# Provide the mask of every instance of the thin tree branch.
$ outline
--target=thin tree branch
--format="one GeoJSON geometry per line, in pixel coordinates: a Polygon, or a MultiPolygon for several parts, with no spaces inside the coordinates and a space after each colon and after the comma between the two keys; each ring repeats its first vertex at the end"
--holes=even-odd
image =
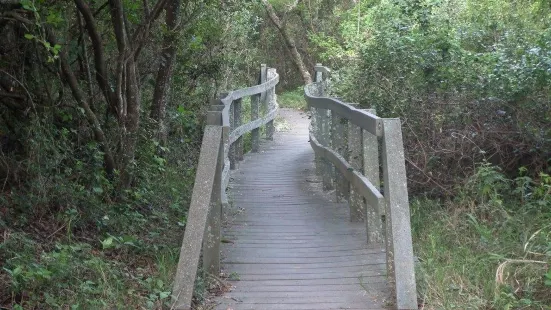
{"type": "Polygon", "coordinates": [[[93,14],[94,17],[97,17],[103,10],[105,8],[108,6],[108,1],[107,1],[99,7],[93,14]]]}
{"type": "Polygon", "coordinates": [[[8,11],[0,14],[0,18],[10,18],[10,17],[15,20],[19,21],[26,24],[32,24],[34,23],[30,20],[12,11],[8,11]]]}
{"type": "Polygon", "coordinates": [[[82,20],[80,12],[76,11],[77,19],[79,26],[79,40],[82,41],[82,52],[83,64],[86,75],[87,87],[89,99],[89,105],[93,108],[92,102],[93,104],[92,97],[93,99],[92,77],[88,54],[85,42],[84,26],[82,20]]]}
{"type": "Polygon", "coordinates": [[[132,36],[131,42],[134,42],[134,44],[132,52],[132,56],[136,59],[138,58],[142,48],[150,34],[149,30],[153,22],[158,18],[166,4],[167,0],[158,0],[148,17],[146,18],[145,22],[140,25],[134,32],[132,36]]]}
{"type": "MultiPolygon", "coordinates": [[[[115,168],[115,162],[107,143],[107,140],[96,115],[91,109],[85,98],[84,92],[80,89],[78,81],[73,71],[69,65],[65,49],[61,49],[59,56],[62,74],[64,77],[72,92],[74,98],[84,111],[86,117],[92,129],[95,138],[104,153],[104,158],[106,171],[110,177],[113,173],[115,168]]],[[[53,47],[56,43],[56,39],[51,29],[46,29],[48,39],[53,47]]]]}
{"type": "Polygon", "coordinates": [[[144,19],[148,17],[150,14],[149,1],[147,0],[143,0],[144,19]]]}
{"type": "Polygon", "coordinates": [[[302,58],[297,48],[294,40],[288,32],[284,24],[280,20],[271,4],[266,0],[261,0],[267,12],[269,17],[272,22],[276,27],[282,36],[291,54],[293,62],[301,74],[305,84],[309,84],[312,83],[312,78],[310,74],[304,65],[302,58]]]}
{"type": "Polygon", "coordinates": [[[127,34],[125,24],[126,24],[123,11],[123,5],[121,0],[109,0],[109,4],[111,9],[111,18],[114,26],[115,36],[119,53],[117,58],[116,75],[115,74],[116,82],[116,87],[115,94],[118,103],[117,108],[117,113],[120,120],[122,120],[126,114],[124,111],[126,106],[124,99],[123,83],[128,44],[127,34]]]}
{"type": "Polygon", "coordinates": [[[94,53],[94,59],[96,74],[96,79],[108,105],[112,108],[114,107],[113,93],[112,92],[109,85],[108,80],[107,68],[104,56],[103,43],[100,35],[96,27],[94,18],[89,6],[82,0],[74,0],[76,6],[84,18],[86,28],[91,40],[94,53]]]}

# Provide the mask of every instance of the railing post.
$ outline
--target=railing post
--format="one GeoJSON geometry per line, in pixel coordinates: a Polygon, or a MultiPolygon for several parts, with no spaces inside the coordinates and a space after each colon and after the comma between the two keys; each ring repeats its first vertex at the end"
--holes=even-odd
{"type": "MultiPolygon", "coordinates": [[[[251,96],[251,121],[258,119],[260,115],[260,108],[259,104],[261,100],[261,94],[251,96]]],[[[260,141],[260,128],[256,128],[251,131],[251,152],[255,153],[259,151],[260,141]]],[[[259,85],[262,84],[262,67],[259,76],[259,85]]]]}
{"type": "MultiPolygon", "coordinates": [[[[264,83],[267,81],[267,65],[265,64],[261,64],[260,76],[260,80],[259,84],[263,84],[264,83]]],[[[267,112],[267,102],[266,97],[267,91],[260,93],[260,101],[261,101],[264,108],[265,108],[264,111],[267,112]]]]}
{"type": "MultiPolygon", "coordinates": [[[[325,94],[325,90],[323,82],[323,72],[319,71],[315,71],[315,82],[317,83],[318,95],[319,96],[324,96],[325,94]]],[[[316,67],[322,67],[322,64],[317,62],[316,67]]]]}
{"type": "MultiPolygon", "coordinates": [[[[362,149],[362,129],[358,126],[351,122],[348,122],[348,145],[349,159],[348,161],[355,170],[361,171],[363,166],[362,149]]],[[[353,186],[350,186],[350,198],[349,202],[350,212],[350,221],[355,222],[364,220],[364,212],[365,208],[364,199],[353,186]]]]}
{"type": "MultiPolygon", "coordinates": [[[[317,71],[315,73],[315,82],[318,83],[322,82],[323,80],[323,72],[317,71]]],[[[323,65],[320,63],[318,63],[315,65],[320,67],[323,65]]]]}
{"type": "MultiPolygon", "coordinates": [[[[174,303],[172,309],[190,309],[196,276],[200,253],[204,240],[212,204],[213,187],[216,182],[217,167],[212,164],[217,161],[220,156],[218,142],[222,141],[222,131],[220,127],[216,125],[207,125],[204,133],[196,176],[195,183],[193,189],[186,228],[180,252],[177,270],[174,280],[172,295],[174,303]],[[214,141],[218,143],[208,143],[214,141]]],[[[212,121],[217,118],[210,112],[207,120],[212,121]]],[[[207,256],[211,255],[208,252],[215,252],[207,248],[207,256]]]]}
{"type": "MultiPolygon", "coordinates": [[[[323,119],[322,113],[325,113],[325,110],[320,109],[312,107],[310,108],[311,118],[311,122],[314,135],[319,142],[323,145],[322,128],[322,117],[323,119]]],[[[323,177],[324,171],[324,167],[323,158],[315,153],[316,174],[323,177]]],[[[312,91],[314,85],[318,91],[315,95],[320,95],[320,90],[319,85],[322,81],[323,75],[322,77],[322,72],[315,71],[315,84],[310,86],[310,91],[312,91]]],[[[317,62],[316,66],[321,66],[321,64],[317,62]]]]}
{"type": "MultiPolygon", "coordinates": [[[[229,159],[227,160],[229,148],[229,142],[230,126],[222,126],[222,140],[223,148],[222,161],[221,190],[220,188],[221,195],[221,199],[222,207],[228,206],[229,203],[226,191],[229,181],[230,174],[229,159]]],[[[221,215],[224,216],[224,213],[221,215]]]]}
{"type": "MultiPolygon", "coordinates": [[[[379,158],[378,137],[365,130],[362,130],[362,146],[363,168],[363,173],[374,186],[378,189],[380,188],[379,158]]],[[[383,226],[382,217],[385,212],[385,205],[377,206],[366,205],[366,218],[367,240],[368,244],[383,242],[383,226]]],[[[376,115],[375,109],[363,109],[371,114],[376,115]]]]}
{"type": "MultiPolygon", "coordinates": [[[[237,169],[237,158],[235,157],[236,153],[235,148],[236,148],[236,144],[234,143],[230,145],[229,144],[229,149],[228,156],[230,163],[230,170],[234,170],[237,169]]],[[[230,132],[234,130],[237,126],[235,125],[236,121],[235,120],[235,106],[233,102],[230,105],[229,112],[230,132]]]]}
{"type": "MultiPolygon", "coordinates": [[[[331,146],[331,110],[311,108],[311,112],[313,117],[313,120],[316,124],[316,137],[320,144],[326,147],[331,146]]],[[[332,190],[334,187],[334,170],[332,165],[328,160],[316,155],[316,161],[317,173],[321,175],[322,178],[323,190],[332,190]]],[[[315,71],[315,82],[309,90],[313,93],[315,85],[316,96],[323,96],[323,89],[321,84],[323,81],[323,73],[319,71],[315,71]]],[[[321,66],[321,63],[317,63],[316,66],[321,66]]]]}
{"type": "MultiPolygon", "coordinates": [[[[328,147],[330,146],[331,138],[331,110],[319,109],[318,111],[320,122],[320,132],[318,140],[322,146],[328,147]]],[[[322,170],[321,168],[322,178],[323,190],[331,190],[334,188],[333,177],[333,167],[331,163],[326,159],[322,157],[321,162],[322,170]]]]}
{"type": "MultiPolygon", "coordinates": [[[[267,113],[274,109],[277,103],[276,102],[275,85],[274,87],[267,91],[266,99],[267,103],[266,105],[267,109],[266,108],[267,113]]],[[[274,120],[270,120],[266,125],[266,139],[269,140],[273,140],[273,135],[275,131],[274,122],[274,120]]],[[[274,68],[271,68],[267,69],[267,79],[269,80],[275,77],[276,75],[276,71],[274,68]]]]}
{"type": "MultiPolygon", "coordinates": [[[[323,139],[322,134],[322,110],[317,108],[311,107],[310,110],[311,115],[310,130],[310,134],[316,138],[321,144],[323,139]]],[[[323,176],[323,168],[322,157],[317,154],[314,154],[315,159],[315,163],[316,173],[319,176],[323,176]]]]}
{"type": "MultiPolygon", "coordinates": [[[[268,97],[267,95],[268,91],[265,91],[260,94],[260,98],[261,112],[263,116],[266,116],[269,111],[268,102],[268,97]]],[[[267,79],[267,65],[265,64],[261,64],[260,77],[260,84],[266,83],[267,79]]],[[[264,125],[264,131],[266,135],[267,129],[267,125],[268,124],[264,125]]]]}
{"type": "Polygon", "coordinates": [[[410,217],[404,153],[401,129],[401,123],[399,119],[383,119],[383,159],[384,193],[386,208],[385,219],[386,223],[387,263],[388,273],[394,281],[397,305],[397,309],[417,309],[417,302],[412,243],[410,217]]]}
{"type": "MultiPolygon", "coordinates": [[[[233,102],[234,106],[234,116],[235,128],[236,128],[242,125],[242,99],[240,99],[242,98],[238,99],[233,102]]],[[[242,161],[243,159],[244,148],[243,141],[243,136],[241,136],[234,142],[235,144],[235,156],[236,162],[242,161]]]]}
{"type": "MultiPolygon", "coordinates": [[[[331,113],[332,116],[331,121],[331,148],[346,159],[348,158],[347,142],[347,126],[348,120],[339,116],[337,113],[331,113]]],[[[335,187],[336,197],[337,203],[343,199],[347,200],[349,197],[349,183],[346,179],[340,172],[335,169],[334,176],[334,181],[335,187]]]]}
{"type": "MultiPolygon", "coordinates": [[[[220,142],[220,146],[216,165],[216,169],[211,196],[210,208],[205,229],[205,232],[203,240],[203,267],[206,272],[217,276],[220,272],[220,252],[222,205],[222,175],[224,160],[224,140],[222,135],[220,142]]],[[[208,124],[222,126],[222,112],[218,111],[209,111],[207,122],[208,124]]]]}

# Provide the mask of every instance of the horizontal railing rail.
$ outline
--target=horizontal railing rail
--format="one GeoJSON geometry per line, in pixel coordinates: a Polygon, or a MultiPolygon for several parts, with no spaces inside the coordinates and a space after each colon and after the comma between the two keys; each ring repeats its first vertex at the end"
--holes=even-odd
{"type": "Polygon", "coordinates": [[[322,178],[324,190],[335,189],[337,200],[348,200],[351,221],[366,221],[367,243],[374,244],[384,242],[386,247],[387,267],[387,275],[393,287],[397,309],[417,309],[417,302],[409,207],[403,145],[400,120],[377,117],[373,109],[360,109],[349,103],[325,96],[325,82],[322,75],[332,71],[318,63],[314,69],[316,73],[316,82],[305,86],[305,97],[312,115],[310,129],[310,143],[315,153],[316,171],[322,178]],[[380,171],[382,166],[384,190],[380,190],[380,171]],[[379,153],[379,138],[382,141],[379,153]],[[382,161],[378,158],[381,153],[382,161]]]}
{"type": "Polygon", "coordinates": [[[325,97],[314,96],[308,93],[305,93],[305,97],[308,105],[313,108],[319,109],[330,110],[334,112],[358,126],[368,131],[372,134],[378,136],[382,136],[382,122],[380,118],[364,110],[358,109],[337,99],[325,97]]]}
{"type": "Polygon", "coordinates": [[[202,255],[202,265],[205,272],[218,276],[220,269],[220,232],[223,207],[228,203],[225,192],[229,181],[229,170],[237,169],[239,161],[243,160],[244,147],[243,142],[243,137],[246,133],[251,132],[251,152],[259,152],[261,126],[265,126],[266,140],[272,140],[274,131],[274,120],[277,114],[278,107],[275,93],[275,87],[280,80],[276,70],[262,65],[260,72],[259,85],[233,91],[221,98],[213,101],[207,116],[207,123],[204,133],[188,216],[172,291],[173,304],[172,309],[179,309],[188,310],[191,306],[194,287],[200,260],[202,255]],[[243,125],[242,99],[246,97],[251,97],[251,112],[250,121],[243,125]]]}

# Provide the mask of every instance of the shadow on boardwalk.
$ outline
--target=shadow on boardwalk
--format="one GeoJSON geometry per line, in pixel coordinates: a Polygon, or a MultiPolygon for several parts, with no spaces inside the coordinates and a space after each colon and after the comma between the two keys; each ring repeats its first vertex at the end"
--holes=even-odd
{"type": "Polygon", "coordinates": [[[334,202],[334,197],[322,192],[318,177],[314,173],[313,152],[308,142],[308,116],[297,111],[283,109],[279,112],[291,129],[276,133],[273,142],[262,143],[260,153],[247,155],[238,170],[233,171],[229,194],[232,207],[228,208],[231,213],[223,231],[222,268],[225,274],[230,275],[231,290],[216,299],[216,309],[227,310],[257,309],[280,309],[284,310],[301,309],[385,309],[390,297],[386,278],[385,255],[382,245],[378,247],[368,246],[366,240],[365,223],[350,223],[348,205],[334,202]]]}

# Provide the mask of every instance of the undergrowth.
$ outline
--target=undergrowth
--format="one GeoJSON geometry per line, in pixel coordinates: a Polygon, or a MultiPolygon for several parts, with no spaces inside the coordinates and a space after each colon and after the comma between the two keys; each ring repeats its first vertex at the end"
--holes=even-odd
{"type": "Polygon", "coordinates": [[[497,167],[484,163],[477,168],[476,174],[467,181],[456,198],[445,202],[419,198],[411,203],[414,244],[420,261],[417,272],[419,293],[425,309],[551,309],[551,176],[542,172],[536,180],[527,176],[525,169],[521,169],[520,176],[514,179],[507,179],[497,167]]]}
{"type": "Polygon", "coordinates": [[[283,92],[282,94],[278,95],[278,102],[281,108],[290,108],[298,110],[305,111],[306,109],[306,102],[304,98],[304,91],[302,87],[300,87],[295,90],[283,92]]]}
{"type": "MultiPolygon", "coordinates": [[[[154,139],[150,124],[144,123],[141,142],[137,154],[140,161],[133,188],[122,191],[115,189],[101,167],[102,153],[94,143],[63,149],[63,141],[54,144],[36,139],[39,151],[54,154],[47,160],[29,162],[29,170],[38,181],[6,189],[0,197],[0,309],[158,309],[171,306],[171,291],[193,183],[199,147],[200,123],[193,114],[182,112],[173,120],[185,124],[185,132],[170,140],[167,146],[162,146],[154,139]],[[77,151],[84,160],[74,160],[77,151]]],[[[202,298],[204,288],[198,280],[197,298],[202,298]]]]}

